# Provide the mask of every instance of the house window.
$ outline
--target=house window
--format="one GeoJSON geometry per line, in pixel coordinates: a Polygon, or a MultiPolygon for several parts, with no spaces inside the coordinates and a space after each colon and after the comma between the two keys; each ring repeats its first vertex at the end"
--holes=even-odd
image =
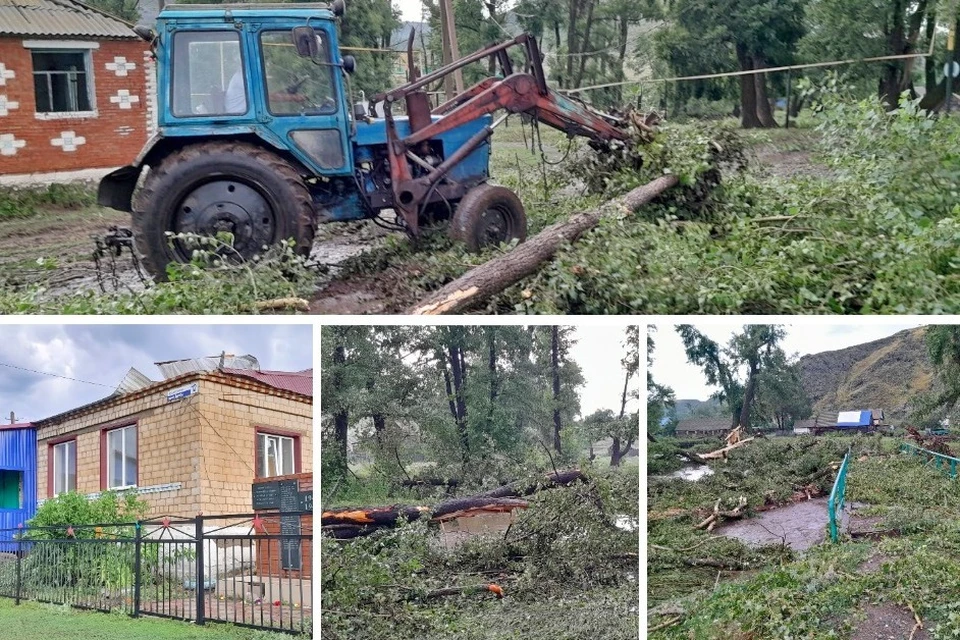
{"type": "Polygon", "coordinates": [[[266,477],[288,475],[297,473],[296,464],[296,453],[297,437],[285,436],[266,433],[257,433],[257,477],[266,477]]]}
{"type": "Polygon", "coordinates": [[[106,476],[106,489],[121,489],[136,486],[137,482],[138,461],[137,454],[137,433],[135,425],[111,430],[105,433],[106,476]]]}
{"type": "Polygon", "coordinates": [[[22,509],[24,505],[23,496],[23,472],[18,470],[0,470],[0,509],[22,509]]]}
{"type": "Polygon", "coordinates": [[[76,450],[76,439],[57,444],[52,446],[53,454],[52,468],[53,482],[53,497],[61,494],[76,491],[77,485],[76,450]]]}
{"type": "Polygon", "coordinates": [[[33,50],[32,55],[36,112],[42,113],[87,112],[92,110],[90,62],[90,51],[63,50],[49,51],[33,50]]]}

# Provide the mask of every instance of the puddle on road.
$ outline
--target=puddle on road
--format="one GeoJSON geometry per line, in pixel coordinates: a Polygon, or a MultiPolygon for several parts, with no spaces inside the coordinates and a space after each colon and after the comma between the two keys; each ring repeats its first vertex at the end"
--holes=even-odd
{"type": "Polygon", "coordinates": [[[824,540],[829,520],[827,510],[827,498],[817,498],[762,512],[756,517],[724,524],[715,530],[716,534],[737,539],[751,546],[757,546],[785,544],[794,550],[801,551],[808,549],[824,540]]]}

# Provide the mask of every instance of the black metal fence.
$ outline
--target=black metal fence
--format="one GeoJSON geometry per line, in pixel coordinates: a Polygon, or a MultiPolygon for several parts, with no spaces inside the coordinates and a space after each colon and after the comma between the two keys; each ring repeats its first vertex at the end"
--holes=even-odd
{"type": "Polygon", "coordinates": [[[66,605],[82,609],[125,613],[132,616],[149,615],[203,623],[222,622],[251,628],[309,634],[312,628],[312,518],[306,512],[263,515],[198,516],[194,518],[173,517],[133,523],[0,530],[0,597],[66,605]]]}

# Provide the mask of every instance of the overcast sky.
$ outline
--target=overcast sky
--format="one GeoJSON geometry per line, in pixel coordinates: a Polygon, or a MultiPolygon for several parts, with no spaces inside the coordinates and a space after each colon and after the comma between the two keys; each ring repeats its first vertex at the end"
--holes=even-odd
{"type": "MultiPolygon", "coordinates": [[[[905,329],[920,326],[925,323],[860,323],[853,321],[843,324],[826,324],[797,326],[786,324],[787,336],[782,344],[788,354],[804,355],[835,350],[887,337],[905,329]]],[[[706,400],[716,389],[708,387],[704,376],[700,368],[687,362],[682,342],[672,324],[656,324],[657,330],[653,335],[655,343],[654,359],[651,371],[655,381],[673,389],[677,399],[691,399],[706,400]]],[[[735,331],[743,330],[744,322],[708,321],[693,324],[713,340],[725,346],[735,331]]]]}
{"type": "Polygon", "coordinates": [[[422,14],[422,4],[421,0],[393,0],[394,6],[399,8],[402,13],[402,19],[408,21],[420,21],[422,14]]]}
{"type": "Polygon", "coordinates": [[[6,424],[12,410],[20,420],[37,420],[110,395],[131,366],[155,380],[162,378],[153,362],[217,355],[224,351],[236,355],[251,354],[257,358],[262,369],[298,371],[312,367],[312,327],[301,325],[204,325],[0,325],[0,419],[6,424]],[[102,386],[24,371],[12,367],[21,367],[106,385],[102,386]]]}
{"type": "MultiPolygon", "coordinates": [[[[608,409],[619,413],[621,395],[623,386],[623,371],[620,361],[624,354],[624,328],[606,326],[600,327],[578,326],[575,335],[577,343],[571,350],[570,357],[580,365],[586,382],[581,391],[581,415],[585,417],[599,409],[608,409]]],[[[628,411],[635,411],[638,407],[638,401],[633,401],[628,406],[628,411]]],[[[640,375],[634,377],[632,388],[638,390],[640,375]]]]}

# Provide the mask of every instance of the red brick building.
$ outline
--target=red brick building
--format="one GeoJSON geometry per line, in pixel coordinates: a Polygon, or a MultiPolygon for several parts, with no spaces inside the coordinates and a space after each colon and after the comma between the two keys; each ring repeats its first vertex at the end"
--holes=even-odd
{"type": "Polygon", "coordinates": [[[122,166],[133,160],[145,142],[153,121],[154,67],[148,44],[138,37],[128,23],[71,0],[0,0],[0,175],[43,174],[122,166]]]}

